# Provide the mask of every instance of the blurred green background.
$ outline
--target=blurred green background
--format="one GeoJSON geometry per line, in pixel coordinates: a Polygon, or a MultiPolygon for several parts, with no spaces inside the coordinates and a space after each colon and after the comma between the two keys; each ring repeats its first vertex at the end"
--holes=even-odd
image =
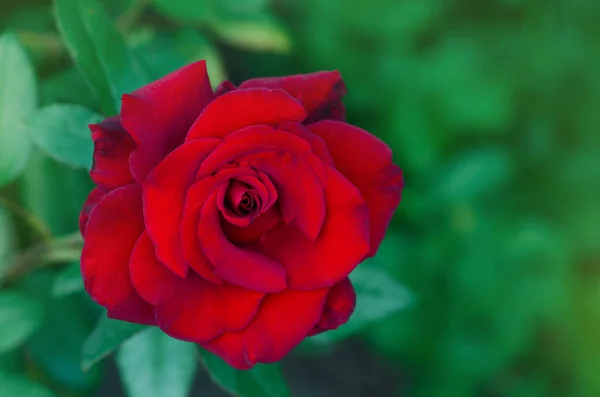
{"type": "MultiPolygon", "coordinates": [[[[326,69],[340,69],[349,91],[345,99],[349,121],[381,137],[392,147],[397,163],[404,169],[406,182],[403,200],[379,254],[358,273],[359,306],[354,324],[305,342],[283,366],[294,396],[525,397],[600,397],[600,93],[600,2],[589,0],[193,0],[101,0],[102,6],[153,79],[194,60],[207,59],[213,84],[226,77],[237,83],[251,77],[288,75],[326,69]],[[315,365],[329,375],[313,373],[315,365]]],[[[34,271],[16,284],[33,295],[52,294],[24,346],[0,355],[0,368],[25,368],[28,377],[46,385],[60,396],[100,395],[122,396],[108,384],[116,382],[111,365],[82,374],[79,363],[83,341],[93,328],[98,311],[80,290],[76,264],[34,271]]],[[[0,140],[0,162],[24,163],[0,192],[0,271],[11,266],[13,253],[76,230],[78,211],[92,185],[82,163],[67,164],[37,136],[33,145],[23,144],[18,153],[8,154],[16,141],[0,140]]],[[[0,31],[13,33],[34,65],[37,97],[32,108],[58,103],[81,105],[97,113],[106,112],[70,59],[55,24],[49,0],[0,0],[0,31]]],[[[11,98],[1,92],[9,83],[0,81],[0,128],[11,98]]],[[[217,396],[216,391],[193,394],[217,396]]]]}

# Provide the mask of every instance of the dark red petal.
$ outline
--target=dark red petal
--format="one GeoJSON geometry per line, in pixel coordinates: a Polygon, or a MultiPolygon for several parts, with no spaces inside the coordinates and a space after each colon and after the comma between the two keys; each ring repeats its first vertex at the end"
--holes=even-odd
{"type": "Polygon", "coordinates": [[[232,82],[228,81],[223,81],[223,82],[219,84],[219,85],[215,91],[215,97],[222,95],[227,92],[235,90],[237,88],[232,82]]]}
{"type": "Polygon", "coordinates": [[[330,287],[342,280],[364,259],[370,249],[369,240],[368,210],[358,190],[345,178],[335,170],[328,168],[328,185],[325,192],[326,210],[327,215],[321,231],[317,239],[313,242],[296,229],[289,225],[285,225],[275,228],[261,239],[266,254],[285,266],[288,274],[288,289],[308,289],[330,287]]]}
{"type": "Polygon", "coordinates": [[[296,218],[289,224],[298,228],[309,240],[314,241],[319,234],[323,225],[325,219],[326,213],[325,196],[323,187],[315,174],[306,167],[299,165],[296,168],[299,180],[303,193],[302,205],[296,218]]]}
{"type": "Polygon", "coordinates": [[[204,60],[184,67],[128,95],[123,95],[121,114],[123,126],[130,133],[137,145],[130,158],[130,165],[134,179],[139,183],[143,182],[152,169],[170,152],[183,143],[190,128],[205,107],[214,98],[204,60]]]}
{"type": "Polygon", "coordinates": [[[129,167],[129,156],[136,146],[131,136],[123,129],[119,116],[115,116],[107,119],[98,124],[93,124],[89,126],[94,144],[93,164],[90,173],[92,180],[99,186],[106,190],[111,190],[117,187],[130,183],[133,179],[129,167]]]}
{"type": "Polygon", "coordinates": [[[96,186],[89,194],[87,199],[82,208],[79,218],[79,225],[80,231],[83,237],[85,235],[85,231],[89,215],[92,210],[106,193],[106,192],[96,186]]]}
{"type": "Polygon", "coordinates": [[[229,179],[242,175],[252,174],[255,172],[248,168],[239,167],[226,169],[213,176],[200,180],[190,187],[186,196],[183,217],[180,227],[181,244],[182,244],[184,257],[194,271],[206,279],[218,284],[222,282],[214,273],[214,267],[202,252],[198,238],[198,229],[200,221],[200,211],[211,194],[219,189],[220,186],[227,184],[229,179]]]}
{"type": "Polygon", "coordinates": [[[258,309],[265,294],[224,284],[219,286],[204,280],[194,273],[190,273],[185,280],[178,278],[163,266],[154,255],[154,247],[145,233],[138,241],[131,259],[130,268],[133,282],[140,295],[155,306],[156,319],[159,326],[168,334],[175,338],[198,343],[214,339],[226,331],[239,331],[249,323],[258,309]]]}
{"type": "Polygon", "coordinates": [[[283,91],[278,89],[273,90],[269,89],[259,88],[255,89],[236,90],[228,92],[218,97],[207,106],[190,130],[185,140],[210,137],[221,138],[244,127],[263,124],[270,125],[276,125],[285,121],[291,121],[302,122],[306,117],[306,113],[302,105],[283,91]]]}
{"type": "Polygon", "coordinates": [[[308,291],[285,291],[281,293],[267,295],[263,302],[259,311],[247,327],[240,332],[227,332],[215,340],[201,344],[204,348],[218,355],[232,366],[238,369],[248,369],[257,363],[272,363],[280,360],[305,338],[320,318],[328,289],[320,289],[308,291]]]}
{"type": "Polygon", "coordinates": [[[308,115],[307,123],[325,119],[344,120],[345,114],[343,105],[341,101],[346,92],[346,88],[342,78],[338,71],[326,71],[320,72],[283,77],[253,79],[243,82],[238,89],[259,87],[276,88],[282,89],[301,103],[304,107],[308,115]]]}
{"type": "Polygon", "coordinates": [[[371,256],[375,254],[384,236],[395,210],[400,202],[403,185],[401,169],[392,163],[392,153],[390,148],[380,140],[371,134],[361,129],[345,123],[330,121],[323,121],[307,126],[310,130],[321,137],[326,143],[332,156],[337,169],[357,187],[369,208],[371,241],[371,256]]]}
{"type": "Polygon", "coordinates": [[[155,324],[152,307],[137,294],[131,282],[129,275],[129,260],[133,249],[140,235],[144,230],[144,223],[142,209],[141,189],[136,185],[131,184],[116,189],[105,195],[91,213],[86,227],[85,240],[81,260],[81,268],[85,288],[94,301],[107,308],[109,317],[144,324],[155,324]]]}
{"type": "Polygon", "coordinates": [[[215,267],[215,273],[225,281],[246,288],[269,293],[283,291],[286,287],[286,271],[280,264],[257,252],[237,247],[227,240],[221,228],[219,212],[216,201],[216,193],[213,193],[202,209],[200,223],[198,229],[198,235],[202,251],[215,267]]]}
{"type": "Polygon", "coordinates": [[[187,191],[195,179],[199,165],[219,144],[221,140],[211,139],[200,139],[187,142],[168,155],[149,175],[143,185],[144,211],[147,230],[150,237],[157,248],[157,255],[160,261],[180,277],[185,277],[188,267],[184,257],[179,233],[187,191]]]}
{"type": "Polygon", "coordinates": [[[324,162],[329,165],[334,165],[333,160],[324,141],[317,135],[312,132],[305,126],[299,123],[286,122],[281,124],[276,128],[290,132],[304,139],[311,144],[312,149],[315,154],[324,162]]]}
{"type": "Polygon", "coordinates": [[[258,239],[264,234],[278,225],[281,221],[281,213],[278,206],[272,206],[271,208],[257,217],[251,220],[248,226],[244,227],[240,227],[226,221],[221,222],[221,225],[226,238],[234,244],[242,244],[249,243],[258,239]]]}
{"type": "Polygon", "coordinates": [[[311,153],[311,147],[306,141],[288,132],[269,129],[265,126],[259,125],[243,129],[229,135],[223,142],[202,164],[199,170],[198,177],[204,177],[210,175],[221,167],[225,166],[235,160],[247,156],[273,150],[284,152],[288,152],[299,158],[308,158],[311,153]]]}
{"type": "Polygon", "coordinates": [[[356,293],[349,279],[346,278],[333,286],[329,291],[321,318],[315,327],[311,332],[311,336],[323,332],[335,329],[347,322],[354,310],[356,302],[356,293]]]}
{"type": "Polygon", "coordinates": [[[139,238],[133,250],[129,264],[130,276],[133,286],[141,297],[149,303],[154,306],[169,299],[178,292],[184,280],[175,275],[160,262],[155,254],[155,247],[146,232],[143,232],[139,238]]]}

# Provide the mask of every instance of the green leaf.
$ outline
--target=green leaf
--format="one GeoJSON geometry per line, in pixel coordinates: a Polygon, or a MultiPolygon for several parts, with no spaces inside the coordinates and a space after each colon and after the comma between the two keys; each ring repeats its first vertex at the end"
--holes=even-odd
{"type": "Polygon", "coordinates": [[[363,263],[353,271],[349,277],[355,289],[357,297],[356,307],[349,321],[335,330],[326,332],[310,338],[310,342],[327,343],[342,339],[358,332],[377,321],[385,319],[401,310],[406,309],[413,301],[412,295],[408,289],[396,281],[383,269],[368,263],[363,263]]]}
{"type": "Polygon", "coordinates": [[[195,22],[204,21],[212,15],[208,1],[186,0],[153,0],[153,3],[156,9],[161,13],[169,17],[185,22],[195,22]]]}
{"type": "Polygon", "coordinates": [[[7,210],[0,203],[0,280],[2,279],[5,271],[7,270],[11,263],[11,258],[15,245],[14,226],[7,210]]]}
{"type": "Polygon", "coordinates": [[[86,340],[83,348],[82,361],[82,368],[86,370],[90,369],[94,364],[100,361],[109,355],[128,339],[147,328],[147,326],[111,319],[102,315],[96,327],[86,340]]]}
{"type": "Polygon", "coordinates": [[[66,266],[66,267],[56,274],[53,281],[52,294],[55,297],[62,297],[76,293],[84,290],[83,280],[81,274],[79,261],[75,261],[66,266]]]}
{"type": "Polygon", "coordinates": [[[439,182],[436,188],[438,195],[445,201],[453,202],[472,199],[480,195],[502,187],[511,180],[514,170],[513,160],[508,152],[495,148],[483,148],[463,153],[448,164],[442,171],[439,182]]]}
{"type": "Polygon", "coordinates": [[[274,364],[264,365],[260,364],[256,365],[250,370],[240,371],[230,366],[217,356],[203,349],[200,349],[200,356],[201,362],[206,369],[212,381],[229,393],[237,397],[286,397],[290,395],[287,385],[278,364],[274,364]]]}
{"type": "Polygon", "coordinates": [[[82,169],[76,169],[57,162],[45,155],[38,149],[34,147],[31,158],[24,174],[19,180],[21,197],[21,201],[26,209],[34,213],[48,225],[53,234],[60,235],[72,233],[77,226],[81,208],[90,192],[94,186],[87,171],[82,169]]]}
{"type": "Polygon", "coordinates": [[[68,103],[77,104],[87,108],[97,110],[98,108],[98,102],[93,93],[90,87],[77,68],[71,67],[46,77],[41,83],[40,90],[41,101],[42,105],[49,105],[57,102],[62,103],[68,103]],[[68,86],[68,90],[64,89],[68,86]]]}
{"type": "Polygon", "coordinates": [[[53,393],[42,386],[24,377],[13,374],[0,373],[0,391],[4,397],[55,397],[53,393]]]}
{"type": "Polygon", "coordinates": [[[40,298],[45,303],[46,314],[43,324],[27,343],[26,348],[29,357],[44,374],[56,382],[74,391],[91,391],[100,383],[102,372],[102,366],[97,366],[88,371],[84,372],[81,367],[81,359],[84,342],[94,327],[96,318],[96,312],[90,309],[87,301],[80,296],[70,296],[65,298],[53,299],[47,294],[51,291],[46,291],[40,298]]]}
{"type": "Polygon", "coordinates": [[[0,187],[12,181],[25,169],[31,145],[28,137],[20,132],[23,122],[35,109],[37,102],[37,97],[34,70],[22,47],[12,33],[5,33],[0,38],[0,146],[2,153],[0,160],[0,187]]]}
{"type": "Polygon", "coordinates": [[[0,324],[4,324],[0,329],[0,354],[9,350],[17,347],[26,341],[36,330],[42,322],[43,312],[41,305],[35,300],[25,295],[11,291],[5,291],[0,293],[0,324]]]}
{"type": "Polygon", "coordinates": [[[288,53],[292,47],[292,42],[287,32],[282,25],[272,19],[268,18],[267,19],[232,21],[220,21],[212,26],[219,38],[229,45],[249,51],[261,52],[284,53],[288,53]]]}
{"type": "Polygon", "coordinates": [[[110,18],[97,0],[55,0],[55,13],[60,34],[76,64],[92,88],[100,104],[102,112],[107,115],[112,115],[119,112],[121,94],[130,92],[140,87],[149,81],[147,73],[129,51],[122,37],[116,29],[110,18]]]}
{"type": "Polygon", "coordinates": [[[197,370],[197,350],[194,344],[180,341],[170,337],[157,328],[151,328],[124,343],[118,351],[116,356],[117,364],[129,397],[184,397],[188,396],[197,370]]]}
{"type": "Polygon", "coordinates": [[[88,125],[101,122],[104,117],[78,105],[72,105],[54,104],[38,110],[26,123],[26,130],[34,143],[43,151],[57,161],[75,167],[90,169],[93,155],[93,143],[88,125]]]}

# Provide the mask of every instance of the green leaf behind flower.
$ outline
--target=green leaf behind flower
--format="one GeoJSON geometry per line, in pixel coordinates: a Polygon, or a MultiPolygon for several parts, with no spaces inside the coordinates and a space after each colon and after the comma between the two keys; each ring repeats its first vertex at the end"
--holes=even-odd
{"type": "Polygon", "coordinates": [[[111,319],[102,315],[96,327],[84,343],[82,357],[82,367],[85,371],[90,368],[96,363],[102,360],[116,350],[120,345],[133,336],[147,328],[147,326],[111,319]]]}
{"type": "Polygon", "coordinates": [[[86,78],[98,100],[102,111],[106,115],[115,115],[120,107],[120,99],[123,93],[128,93],[140,87],[149,81],[149,77],[145,69],[133,56],[127,47],[123,38],[117,30],[100,3],[96,0],[55,0],[55,14],[60,34],[71,56],[81,72],[86,78]]]}
{"type": "Polygon", "coordinates": [[[12,291],[2,291],[0,295],[0,328],[0,354],[17,347],[27,340],[36,330],[41,325],[43,313],[41,305],[35,300],[23,294],[12,291]]]}
{"type": "Polygon", "coordinates": [[[26,123],[26,131],[36,145],[44,152],[57,161],[78,168],[90,169],[93,155],[93,143],[88,125],[100,122],[104,117],[83,107],[75,105],[54,104],[41,109],[34,114],[26,123]]]}
{"type": "Polygon", "coordinates": [[[129,397],[188,397],[198,367],[197,350],[194,344],[173,339],[164,333],[158,328],[154,327],[143,332],[130,339],[121,346],[117,353],[116,359],[119,370],[129,397]]]}
{"type": "Polygon", "coordinates": [[[280,366],[276,364],[263,365],[259,364],[253,367],[251,370],[241,371],[231,367],[221,359],[215,355],[201,348],[200,353],[201,361],[213,382],[232,395],[238,397],[288,397],[290,394],[284,378],[280,370],[280,366]]]}
{"type": "Polygon", "coordinates": [[[25,52],[15,36],[11,33],[6,33],[0,36],[0,146],[1,150],[0,163],[0,187],[10,182],[18,176],[24,169],[29,155],[31,144],[28,137],[20,132],[24,120],[34,111],[37,104],[37,97],[34,70],[25,52]]]}

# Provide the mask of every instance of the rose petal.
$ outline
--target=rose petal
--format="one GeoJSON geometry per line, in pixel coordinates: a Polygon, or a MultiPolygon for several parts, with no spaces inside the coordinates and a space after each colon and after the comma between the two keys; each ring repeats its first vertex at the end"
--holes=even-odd
{"type": "Polygon", "coordinates": [[[93,164],[90,173],[92,180],[99,186],[106,190],[111,190],[117,187],[130,183],[133,179],[129,167],[129,156],[136,146],[130,135],[123,129],[119,116],[115,116],[107,119],[98,124],[93,124],[89,126],[94,144],[93,164]]]}
{"type": "Polygon", "coordinates": [[[252,79],[244,82],[240,85],[239,89],[252,88],[256,87],[279,88],[285,91],[300,102],[304,107],[308,115],[306,122],[311,123],[320,120],[326,119],[345,120],[345,111],[341,99],[346,93],[346,88],[343,79],[338,71],[325,71],[313,73],[282,77],[252,79]]]}
{"type": "Polygon", "coordinates": [[[92,210],[98,203],[106,193],[100,188],[96,187],[89,194],[87,199],[82,208],[79,219],[79,226],[82,236],[84,236],[86,227],[89,217],[89,215],[92,210]]]}
{"type": "Polygon", "coordinates": [[[319,289],[308,291],[287,291],[277,294],[271,294],[266,296],[259,311],[247,327],[240,332],[227,332],[215,340],[202,344],[203,347],[221,357],[232,366],[238,369],[248,369],[257,363],[272,363],[280,360],[304,339],[320,318],[328,289],[319,289]]]}
{"type": "Polygon", "coordinates": [[[137,145],[130,158],[130,163],[133,176],[138,183],[142,183],[151,170],[170,152],[182,144],[190,128],[207,104],[214,99],[204,60],[184,67],[128,95],[123,95],[121,113],[123,125],[133,138],[137,145]]]}
{"type": "Polygon", "coordinates": [[[321,318],[315,327],[311,332],[312,336],[326,331],[335,329],[347,322],[354,310],[356,302],[356,293],[349,279],[347,278],[335,284],[329,291],[321,318]]]}
{"type": "Polygon", "coordinates": [[[200,180],[190,187],[186,196],[183,216],[180,227],[181,242],[183,249],[183,254],[186,260],[195,272],[208,280],[218,284],[223,282],[214,273],[214,267],[202,252],[198,238],[198,229],[200,221],[200,211],[212,193],[218,190],[220,186],[227,184],[230,179],[242,175],[253,174],[254,171],[245,167],[225,169],[213,176],[200,180]]]}
{"type": "Polygon", "coordinates": [[[181,279],[174,275],[161,264],[154,255],[154,247],[145,233],[138,241],[131,259],[130,268],[132,279],[137,290],[143,297],[155,306],[156,320],[163,331],[175,338],[197,343],[208,341],[217,337],[226,331],[238,331],[244,328],[256,314],[265,293],[247,290],[230,285],[216,285],[204,280],[194,273],[190,273],[185,280],[181,279]]]}
{"type": "Polygon", "coordinates": [[[319,136],[315,134],[311,131],[305,126],[299,123],[286,122],[278,125],[277,128],[283,130],[290,132],[304,139],[309,142],[311,146],[314,153],[324,162],[328,165],[334,166],[333,160],[324,141],[319,136]]]}
{"type": "Polygon", "coordinates": [[[344,123],[333,121],[323,121],[307,126],[310,130],[321,137],[326,143],[333,158],[337,169],[351,181],[360,191],[369,208],[371,241],[370,257],[375,254],[384,236],[393,214],[400,201],[403,182],[401,170],[392,163],[392,152],[386,144],[371,134],[359,128],[344,123]]]}
{"type": "Polygon", "coordinates": [[[246,288],[269,293],[280,292],[286,288],[286,271],[280,264],[257,252],[237,247],[227,240],[220,226],[220,218],[216,200],[216,193],[213,193],[202,209],[200,223],[198,229],[198,235],[202,251],[215,267],[215,273],[225,281],[246,288]]]}
{"type": "Polygon", "coordinates": [[[221,141],[214,139],[200,139],[187,142],[168,155],[149,175],[143,185],[144,209],[145,220],[149,236],[157,248],[157,255],[160,261],[176,274],[184,278],[188,268],[183,253],[179,231],[187,191],[195,179],[199,165],[218,145],[221,141]]]}
{"type": "Polygon", "coordinates": [[[278,206],[272,206],[271,208],[254,219],[245,227],[240,227],[226,221],[222,221],[221,224],[223,231],[227,239],[234,244],[244,244],[252,242],[260,238],[264,234],[278,225],[281,221],[281,213],[278,206]]]}
{"type": "Polygon", "coordinates": [[[208,105],[194,124],[187,135],[186,140],[209,137],[221,138],[244,127],[263,124],[270,125],[276,125],[285,121],[293,121],[302,122],[306,117],[306,113],[302,105],[282,90],[257,88],[255,89],[236,90],[222,94],[208,105]]]}
{"type": "Polygon", "coordinates": [[[223,82],[219,84],[215,91],[215,97],[222,95],[227,92],[235,90],[237,88],[232,82],[228,81],[223,81],[223,82]]]}
{"type": "Polygon", "coordinates": [[[85,289],[95,302],[107,308],[109,317],[142,324],[155,324],[152,307],[137,294],[130,280],[129,273],[129,261],[133,248],[144,229],[141,194],[140,188],[136,185],[131,184],[116,189],[105,195],[92,211],[87,223],[85,241],[81,258],[81,268],[85,289]]]}
{"type": "Polygon", "coordinates": [[[346,179],[335,170],[328,168],[328,185],[325,192],[326,211],[327,215],[321,231],[317,239],[313,242],[296,229],[288,225],[279,226],[264,236],[261,240],[266,254],[286,267],[288,278],[288,289],[308,289],[330,287],[342,280],[364,259],[370,249],[369,240],[368,209],[358,190],[346,179]]]}
{"type": "Polygon", "coordinates": [[[268,127],[259,125],[246,128],[229,135],[223,142],[201,165],[197,176],[200,178],[210,175],[221,167],[225,166],[237,159],[267,151],[275,150],[279,152],[288,152],[299,158],[307,158],[311,153],[311,147],[306,141],[290,133],[271,129],[268,127]]]}

